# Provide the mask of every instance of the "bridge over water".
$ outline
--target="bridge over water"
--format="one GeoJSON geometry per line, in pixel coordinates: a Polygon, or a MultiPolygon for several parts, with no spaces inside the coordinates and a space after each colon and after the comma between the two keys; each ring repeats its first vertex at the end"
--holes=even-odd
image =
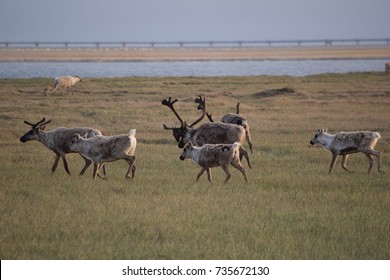
{"type": "Polygon", "coordinates": [[[182,48],[189,47],[235,47],[239,48],[250,47],[274,47],[293,46],[297,47],[306,46],[345,46],[374,45],[390,45],[390,38],[384,38],[366,39],[331,39],[309,40],[251,40],[213,41],[212,40],[206,41],[0,41],[0,47],[9,48],[19,47],[52,48],[70,48],[74,47],[97,48],[103,47],[110,48],[143,48],[173,48],[178,47],[182,48]]]}

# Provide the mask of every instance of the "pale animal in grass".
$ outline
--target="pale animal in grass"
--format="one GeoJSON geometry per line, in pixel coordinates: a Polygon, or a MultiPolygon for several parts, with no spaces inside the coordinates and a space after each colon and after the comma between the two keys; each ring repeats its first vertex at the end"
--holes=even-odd
{"type": "MultiPolygon", "coordinates": [[[[54,163],[52,167],[52,172],[54,173],[58,165],[59,159],[62,158],[65,171],[70,175],[66,154],[75,152],[69,149],[68,144],[72,139],[75,133],[77,133],[90,137],[97,135],[101,135],[100,131],[94,128],[82,127],[68,128],[62,127],[49,131],[44,131],[47,124],[51,122],[51,120],[46,121],[44,117],[42,120],[34,124],[27,121],[24,122],[28,125],[31,126],[31,130],[30,130],[22,136],[20,137],[20,141],[24,143],[33,140],[39,141],[55,153],[56,157],[54,163]]],[[[82,155],[81,155],[85,161],[85,165],[79,175],[83,175],[91,163],[91,161],[82,155]]]]}
{"type": "Polygon", "coordinates": [[[136,132],[136,129],[131,129],[128,134],[109,136],[97,135],[90,138],[86,138],[79,134],[75,134],[69,145],[70,151],[78,152],[94,162],[93,178],[95,179],[98,171],[106,162],[111,162],[123,159],[128,163],[129,167],[125,177],[130,178],[129,174],[132,173],[131,178],[134,178],[136,170],[134,163],[136,158],[134,155],[137,143],[135,136],[136,132]]]}
{"type": "Polygon", "coordinates": [[[162,104],[170,108],[180,122],[180,127],[168,127],[164,124],[164,130],[172,130],[174,138],[178,144],[179,148],[183,148],[187,143],[192,142],[197,146],[201,146],[205,144],[232,144],[236,142],[240,143],[240,156],[244,156],[248,163],[249,167],[251,167],[248,152],[241,147],[245,139],[245,129],[241,126],[234,124],[218,122],[214,123],[204,123],[197,128],[193,127],[204,118],[206,114],[206,105],[204,97],[198,96],[200,97],[195,99],[195,102],[199,104],[198,109],[202,110],[201,116],[195,121],[189,125],[181,118],[173,106],[177,99],[172,101],[170,97],[163,100],[162,104]]]}
{"type": "Polygon", "coordinates": [[[230,164],[237,169],[242,173],[246,182],[247,180],[246,171],[242,166],[240,161],[239,154],[240,143],[236,142],[232,144],[206,144],[200,147],[193,146],[191,143],[187,143],[180,158],[182,160],[189,158],[196,162],[196,163],[202,167],[202,168],[197,177],[197,181],[202,175],[206,170],[210,184],[211,182],[211,173],[210,168],[217,167],[221,166],[226,175],[225,183],[230,179],[231,175],[229,168],[230,164]]]}
{"type": "MultiPolygon", "coordinates": [[[[220,122],[225,123],[229,123],[239,125],[243,127],[244,126],[246,139],[250,149],[251,153],[253,153],[252,142],[251,136],[250,133],[249,125],[245,116],[241,115],[239,112],[239,107],[240,103],[238,102],[236,106],[236,113],[228,113],[223,116],[220,121],[220,122]]],[[[212,118],[212,114],[206,113],[207,116],[211,123],[215,121],[212,118]]]]}
{"type": "Polygon", "coordinates": [[[346,166],[346,164],[349,154],[361,152],[365,154],[369,161],[368,174],[370,172],[375,162],[374,155],[377,159],[378,163],[378,172],[382,173],[381,165],[382,161],[381,156],[381,152],[373,149],[381,137],[378,132],[365,131],[343,132],[339,132],[335,134],[329,134],[326,129],[319,129],[312,140],[310,142],[311,145],[317,144],[321,145],[332,153],[332,160],[330,165],[329,174],[330,174],[337,160],[337,156],[342,155],[342,161],[341,165],[343,169],[351,173],[351,171],[346,166]]]}
{"type": "Polygon", "coordinates": [[[73,87],[77,82],[82,81],[81,77],[77,75],[72,76],[70,75],[66,76],[55,77],[55,90],[56,91],[60,88],[66,88],[66,94],[68,94],[69,90],[72,92],[72,96],[74,94],[73,87]]]}

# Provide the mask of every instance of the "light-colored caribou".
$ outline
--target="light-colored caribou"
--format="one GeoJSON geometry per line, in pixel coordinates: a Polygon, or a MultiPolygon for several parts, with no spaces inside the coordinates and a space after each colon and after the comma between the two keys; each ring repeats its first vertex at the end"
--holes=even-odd
{"type": "Polygon", "coordinates": [[[88,138],[76,133],[73,137],[68,146],[70,151],[77,152],[83,155],[94,163],[93,179],[95,179],[99,169],[107,162],[111,162],[123,159],[128,163],[129,167],[125,177],[127,178],[134,178],[136,170],[134,163],[136,158],[134,155],[137,143],[135,136],[136,132],[136,129],[132,129],[126,134],[108,136],[98,135],[88,138]],[[130,177],[130,172],[132,173],[130,177]]]}
{"type": "Polygon", "coordinates": [[[345,132],[341,132],[334,134],[329,134],[326,129],[318,129],[318,130],[314,137],[310,142],[311,145],[317,144],[321,145],[332,153],[332,160],[330,165],[329,174],[330,174],[336,162],[338,154],[342,156],[342,162],[341,164],[342,168],[350,173],[352,172],[346,166],[347,159],[349,154],[361,152],[365,154],[369,161],[369,167],[368,172],[369,174],[375,162],[373,155],[378,159],[378,172],[381,173],[381,152],[374,150],[374,148],[377,142],[381,137],[378,132],[365,131],[345,132]]]}
{"type": "Polygon", "coordinates": [[[248,182],[245,169],[242,166],[240,161],[239,154],[240,143],[236,142],[232,144],[206,144],[200,147],[193,146],[191,143],[186,144],[180,159],[183,160],[190,158],[203,168],[202,169],[197,176],[196,182],[202,176],[205,171],[207,171],[208,179],[211,184],[211,173],[210,168],[221,166],[225,173],[226,174],[225,183],[228,181],[231,176],[231,173],[229,169],[230,164],[231,164],[242,173],[246,181],[248,182]]]}
{"type": "MultiPolygon", "coordinates": [[[[31,126],[31,130],[30,130],[22,136],[20,137],[20,141],[23,143],[33,140],[39,141],[40,142],[51,150],[56,154],[55,160],[52,167],[52,172],[54,173],[58,165],[59,159],[62,158],[65,171],[70,175],[70,172],[66,156],[67,153],[72,153],[75,151],[71,151],[68,146],[74,135],[76,133],[84,135],[86,137],[91,137],[97,135],[101,135],[101,132],[97,129],[85,127],[80,127],[70,128],[60,127],[50,131],[44,131],[47,124],[51,123],[51,120],[46,121],[44,117],[42,120],[36,123],[31,123],[27,121],[23,121],[28,125],[31,126]]],[[[81,155],[85,161],[85,165],[79,175],[83,175],[91,163],[92,161],[81,155]]],[[[102,171],[105,173],[105,170],[102,171]]]]}
{"type": "Polygon", "coordinates": [[[64,76],[56,77],[55,80],[55,91],[56,91],[60,88],[66,88],[66,94],[68,94],[69,90],[70,90],[73,96],[74,92],[73,87],[77,82],[82,81],[82,80],[80,76],[76,75],[70,76],[72,75],[67,75],[69,76],[64,76]]]}

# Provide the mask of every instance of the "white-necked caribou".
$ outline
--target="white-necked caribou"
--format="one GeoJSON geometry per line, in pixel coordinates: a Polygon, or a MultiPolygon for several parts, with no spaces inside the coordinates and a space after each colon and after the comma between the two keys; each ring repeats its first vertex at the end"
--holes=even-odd
{"type": "MultiPolygon", "coordinates": [[[[54,173],[58,165],[59,159],[62,158],[65,170],[70,176],[70,172],[66,156],[67,153],[75,153],[70,150],[68,146],[73,137],[76,133],[90,137],[97,135],[103,135],[100,131],[96,129],[85,127],[68,128],[62,127],[49,131],[44,131],[47,124],[51,122],[51,120],[46,121],[44,117],[42,120],[36,123],[31,123],[27,121],[23,121],[32,128],[22,136],[20,137],[20,141],[24,143],[29,141],[34,140],[38,141],[43,144],[51,150],[56,154],[55,160],[52,166],[52,172],[54,173]]],[[[85,167],[81,170],[80,175],[83,175],[91,163],[91,160],[82,155],[81,155],[85,161],[85,167]]],[[[104,174],[105,172],[104,168],[103,170],[104,174]]]]}

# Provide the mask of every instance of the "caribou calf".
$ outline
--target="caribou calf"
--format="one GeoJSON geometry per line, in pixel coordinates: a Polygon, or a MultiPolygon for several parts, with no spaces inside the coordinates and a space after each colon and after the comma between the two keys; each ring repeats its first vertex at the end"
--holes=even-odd
{"type": "Polygon", "coordinates": [[[84,137],[79,134],[74,134],[73,138],[69,144],[69,149],[74,152],[78,152],[94,162],[93,180],[95,179],[98,171],[104,164],[106,162],[111,162],[123,159],[128,163],[129,167],[125,177],[130,179],[129,174],[132,172],[131,178],[134,178],[136,168],[134,164],[136,158],[134,155],[136,147],[137,141],[135,137],[136,129],[131,129],[128,134],[109,136],[97,135],[93,137],[89,138],[84,137]]]}
{"type": "Polygon", "coordinates": [[[343,169],[351,173],[353,173],[346,166],[347,159],[349,154],[361,152],[365,154],[369,161],[369,167],[368,172],[369,174],[375,162],[373,156],[377,157],[378,163],[378,172],[381,173],[381,152],[374,150],[374,148],[377,142],[381,137],[378,132],[363,131],[347,132],[340,132],[336,134],[329,134],[326,129],[319,129],[312,140],[310,142],[311,145],[318,144],[331,151],[332,155],[332,160],[330,165],[329,174],[330,174],[336,162],[338,154],[343,156],[341,165],[343,169]]]}
{"type": "Polygon", "coordinates": [[[55,84],[54,86],[50,84],[48,84],[44,89],[43,93],[45,94],[43,95],[49,96],[50,94],[53,95],[56,90],[55,84]]]}
{"type": "Polygon", "coordinates": [[[239,156],[240,143],[236,142],[232,144],[205,144],[200,147],[193,146],[190,142],[186,145],[180,158],[182,160],[189,158],[193,159],[196,163],[202,167],[202,168],[197,177],[196,182],[200,178],[204,171],[207,171],[208,179],[211,184],[211,175],[210,168],[215,167],[221,166],[226,174],[225,184],[231,176],[229,169],[229,165],[231,164],[242,173],[247,182],[246,170],[242,167],[239,156]]]}

